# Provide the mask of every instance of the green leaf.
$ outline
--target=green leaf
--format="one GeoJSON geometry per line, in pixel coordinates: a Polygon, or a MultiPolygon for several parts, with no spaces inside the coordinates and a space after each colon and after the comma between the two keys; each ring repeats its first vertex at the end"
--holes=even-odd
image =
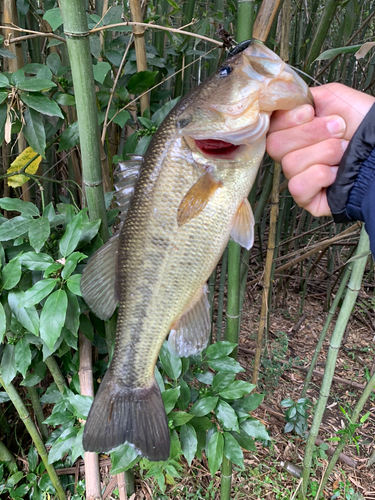
{"type": "Polygon", "coordinates": [[[41,79],[32,78],[20,83],[18,86],[19,89],[24,91],[41,92],[49,90],[54,87],[58,86],[53,82],[51,80],[41,79]]]}
{"type": "Polygon", "coordinates": [[[47,66],[43,65],[42,66],[38,71],[36,77],[39,80],[46,80],[51,81],[53,76],[51,71],[47,66]]]}
{"type": "Polygon", "coordinates": [[[148,118],[142,117],[138,117],[138,121],[141,123],[144,128],[151,130],[154,125],[154,123],[150,120],[148,118]]]}
{"type": "Polygon", "coordinates": [[[92,342],[93,342],[94,338],[94,332],[93,327],[89,319],[85,314],[81,314],[80,317],[80,325],[79,327],[83,334],[92,342]]]}
{"type": "Polygon", "coordinates": [[[3,305],[0,302],[0,345],[3,341],[3,340],[6,330],[7,323],[6,318],[6,316],[3,305]]]}
{"type": "Polygon", "coordinates": [[[18,85],[22,82],[26,80],[26,78],[25,73],[23,69],[20,69],[11,74],[11,81],[14,86],[18,87],[18,85]]]}
{"type": "Polygon", "coordinates": [[[54,31],[58,28],[63,24],[63,21],[60,10],[59,8],[55,8],[53,9],[48,9],[43,16],[43,19],[47,21],[50,25],[53,31],[54,31]]]}
{"type": "Polygon", "coordinates": [[[8,49],[0,48],[0,56],[6,58],[13,59],[17,58],[15,57],[17,56],[10,51],[8,49]]]}
{"type": "Polygon", "coordinates": [[[52,264],[54,264],[54,260],[50,255],[44,254],[38,254],[34,252],[28,252],[21,255],[20,258],[21,264],[25,267],[30,270],[39,271],[44,271],[52,264]]]}
{"type": "Polygon", "coordinates": [[[30,472],[34,472],[36,469],[38,461],[38,455],[34,447],[35,446],[31,446],[28,453],[28,460],[29,470],[30,472]]]}
{"type": "Polygon", "coordinates": [[[31,245],[35,250],[37,254],[44,245],[50,234],[50,224],[48,219],[43,217],[33,220],[30,224],[29,231],[28,236],[29,234],[29,240],[31,245]]]}
{"type": "Polygon", "coordinates": [[[115,451],[110,454],[112,467],[111,470],[111,475],[115,475],[128,470],[137,462],[140,457],[137,453],[135,449],[126,443],[118,447],[115,451]]]}
{"type": "Polygon", "coordinates": [[[241,448],[236,440],[232,435],[227,432],[224,432],[224,454],[227,458],[229,460],[243,469],[244,468],[243,455],[241,448]]]}
{"type": "Polygon", "coordinates": [[[154,113],[152,117],[152,122],[159,126],[168,114],[174,107],[178,102],[180,98],[181,97],[178,97],[168,102],[154,113]]]}
{"type": "Polygon", "coordinates": [[[26,216],[17,216],[3,223],[0,227],[0,241],[8,241],[12,239],[15,239],[23,235],[28,232],[28,229],[31,221],[33,220],[32,217],[26,216]]]}
{"type": "Polygon", "coordinates": [[[56,116],[61,118],[65,118],[64,117],[59,107],[55,101],[53,101],[46,96],[40,93],[36,92],[31,94],[22,93],[20,96],[21,100],[28,106],[33,109],[39,112],[48,116],[56,116]]]}
{"type": "Polygon", "coordinates": [[[89,411],[91,407],[93,400],[93,398],[91,397],[77,394],[77,395],[72,396],[69,398],[69,402],[72,406],[74,410],[73,413],[77,418],[83,419],[87,419],[89,411]]]}
{"type": "MultiPolygon", "coordinates": [[[[73,95],[64,93],[60,93],[55,96],[56,101],[59,105],[64,106],[74,106],[75,104],[75,98],[73,95]]],[[[78,135],[78,139],[79,141],[79,137],[78,135]]]]}
{"type": "Polygon", "coordinates": [[[0,87],[3,87],[10,86],[10,83],[7,77],[6,76],[6,75],[0,73],[0,87]]]}
{"type": "Polygon", "coordinates": [[[178,4],[173,0],[167,0],[170,5],[175,9],[180,10],[180,8],[178,4]]]}
{"type": "Polygon", "coordinates": [[[231,434],[236,440],[242,448],[248,451],[256,451],[256,448],[254,440],[245,432],[241,430],[240,434],[235,432],[231,432],[231,434]]]}
{"type": "Polygon", "coordinates": [[[224,441],[223,434],[220,432],[215,432],[211,437],[208,444],[206,451],[208,462],[209,467],[211,475],[214,476],[214,475],[220,467],[223,459],[224,441]]]}
{"type": "Polygon", "coordinates": [[[140,71],[131,77],[128,83],[127,88],[130,94],[138,94],[143,92],[147,90],[154,84],[155,78],[159,71],[140,71]]]}
{"type": "Polygon", "coordinates": [[[61,254],[65,257],[72,253],[75,249],[79,241],[82,231],[82,220],[83,212],[79,212],[67,226],[64,234],[59,243],[59,247],[61,254]]]}
{"type": "Polygon", "coordinates": [[[81,274],[75,274],[71,276],[70,276],[66,283],[68,288],[73,294],[77,295],[82,296],[80,288],[81,274]]]}
{"type": "Polygon", "coordinates": [[[225,388],[229,385],[235,380],[235,376],[236,376],[234,373],[220,372],[216,374],[212,382],[212,390],[219,392],[225,388]]]}
{"type": "Polygon", "coordinates": [[[197,437],[195,429],[190,424],[186,424],[181,427],[180,431],[181,447],[184,455],[187,461],[189,466],[190,466],[197,450],[197,437]]]}
{"type": "Polygon", "coordinates": [[[65,321],[68,302],[66,292],[61,289],[52,293],[47,299],[42,310],[40,318],[40,334],[42,339],[50,350],[52,352],[55,344],[60,335],[63,326],[65,321]]]}
{"type": "Polygon", "coordinates": [[[182,378],[179,380],[180,396],[178,400],[178,405],[181,410],[183,410],[187,408],[190,402],[191,398],[190,388],[189,387],[185,381],[182,378]]]}
{"type": "MultiPolygon", "coordinates": [[[[8,96],[8,92],[0,92],[0,104],[1,104],[6,100],[8,96]]],[[[0,131],[2,128],[0,123],[0,125],[0,131]]]]}
{"type": "Polygon", "coordinates": [[[210,345],[207,349],[206,354],[209,359],[215,359],[222,358],[225,356],[227,356],[236,348],[237,344],[230,342],[226,341],[222,341],[210,345]]]}
{"type": "Polygon", "coordinates": [[[15,362],[17,370],[21,373],[24,378],[31,363],[31,354],[30,345],[28,341],[23,337],[17,343],[15,347],[15,362]]]}
{"type": "Polygon", "coordinates": [[[83,450],[82,438],[84,430],[84,427],[81,427],[75,439],[71,449],[71,462],[74,463],[76,462],[77,458],[81,456],[83,459],[85,451],[83,450]]]}
{"type": "Polygon", "coordinates": [[[70,451],[72,446],[74,442],[79,429],[78,427],[70,427],[63,432],[58,439],[53,445],[50,450],[48,456],[48,463],[52,464],[54,462],[61,459],[65,454],[70,451]]]}
{"type": "Polygon", "coordinates": [[[5,391],[0,391],[0,404],[4,403],[5,402],[10,401],[10,399],[8,395],[5,391]]]}
{"type": "Polygon", "coordinates": [[[243,399],[237,401],[233,404],[233,408],[235,409],[237,413],[243,413],[247,414],[255,410],[262,403],[264,396],[265,395],[261,394],[253,393],[248,396],[243,398],[243,399]]]}
{"type": "Polygon", "coordinates": [[[214,396],[209,396],[200,400],[194,404],[190,410],[191,414],[197,417],[201,417],[206,415],[210,413],[216,406],[218,402],[219,398],[217,396],[213,397],[214,396]]]}
{"type": "Polygon", "coordinates": [[[127,110],[123,110],[116,114],[112,121],[116,124],[117,124],[122,128],[124,127],[127,121],[131,118],[130,114],[127,110]]]}
{"type": "Polygon", "coordinates": [[[17,371],[15,363],[15,348],[12,344],[7,344],[4,349],[3,354],[1,360],[1,366],[0,364],[1,373],[5,386],[9,385],[12,381],[16,375],[17,371]]]}
{"type": "Polygon", "coordinates": [[[57,282],[55,279],[50,278],[44,279],[39,281],[35,283],[35,285],[26,291],[23,298],[19,302],[19,307],[29,307],[38,303],[42,301],[45,297],[51,293],[55,286],[57,282]]]}
{"type": "Polygon", "coordinates": [[[17,198],[12,198],[6,197],[0,199],[0,207],[5,210],[11,211],[15,211],[19,212],[23,215],[28,216],[39,216],[39,209],[32,203],[23,201],[17,198]]]}
{"type": "Polygon", "coordinates": [[[24,477],[23,472],[19,471],[11,476],[7,479],[7,486],[12,487],[13,487],[24,477]]]}
{"type": "Polygon", "coordinates": [[[237,361],[232,358],[228,357],[222,357],[224,358],[213,359],[208,361],[209,367],[216,371],[235,373],[243,372],[245,371],[237,361]]]}
{"type": "Polygon", "coordinates": [[[111,65],[107,62],[100,62],[100,61],[95,65],[93,65],[93,69],[94,79],[95,80],[100,83],[103,84],[104,81],[108,73],[111,69],[111,65]]]}
{"type": "Polygon", "coordinates": [[[194,373],[195,378],[202,383],[207,385],[211,385],[213,381],[214,375],[211,371],[206,371],[202,373],[201,373],[197,371],[194,373]]]}
{"type": "Polygon", "coordinates": [[[58,152],[64,151],[72,148],[79,144],[80,138],[79,140],[79,135],[78,122],[76,121],[67,127],[65,131],[60,136],[58,152]]]}
{"type": "Polygon", "coordinates": [[[30,332],[39,337],[39,317],[37,312],[34,306],[30,307],[18,307],[20,300],[24,298],[24,292],[21,290],[14,290],[8,293],[8,302],[11,309],[16,318],[23,327],[30,332]]]}
{"type": "Polygon", "coordinates": [[[258,439],[268,441],[270,440],[270,437],[266,429],[263,424],[259,421],[255,419],[250,418],[240,424],[241,430],[242,430],[255,439],[258,439]]]}
{"type": "Polygon", "coordinates": [[[193,418],[193,415],[185,412],[179,411],[172,411],[168,416],[168,420],[173,422],[174,426],[178,427],[187,423],[193,418]]]}
{"type": "Polygon", "coordinates": [[[78,263],[88,256],[79,252],[74,252],[67,258],[62,272],[61,275],[63,279],[67,279],[72,273],[75,269],[78,263]]]}
{"type": "Polygon", "coordinates": [[[79,322],[80,310],[77,298],[75,294],[74,294],[68,289],[66,292],[68,300],[66,315],[65,325],[77,338],[78,334],[78,330],[80,321],[79,322]]]}
{"type": "Polygon", "coordinates": [[[330,59],[338,55],[346,53],[353,53],[360,49],[362,46],[362,44],[358,45],[341,47],[336,48],[327,50],[323,52],[317,57],[315,61],[325,60],[330,59]]]}
{"type": "Polygon", "coordinates": [[[31,108],[27,108],[24,113],[25,125],[23,129],[26,139],[28,143],[32,148],[32,149],[44,158],[45,158],[46,141],[46,137],[43,119],[42,115],[31,108]]]}
{"type": "Polygon", "coordinates": [[[13,259],[3,268],[2,273],[2,283],[3,289],[8,290],[12,289],[17,285],[20,280],[21,276],[21,264],[18,256],[13,259]]]}
{"type": "MultiPolygon", "coordinates": [[[[54,75],[57,75],[61,67],[61,63],[60,56],[55,52],[53,52],[48,55],[46,62],[49,68],[54,75]]],[[[58,10],[60,9],[55,9],[58,10]]]]}
{"type": "Polygon", "coordinates": [[[216,408],[215,413],[217,417],[222,424],[226,430],[232,430],[236,432],[240,431],[238,423],[238,419],[236,413],[233,409],[226,401],[220,400],[216,408]]]}
{"type": "Polygon", "coordinates": [[[164,403],[166,413],[169,414],[175,406],[176,403],[179,397],[180,391],[180,390],[177,386],[177,388],[167,390],[162,393],[162,396],[164,403]]]}
{"type": "Polygon", "coordinates": [[[97,234],[99,230],[101,223],[101,219],[93,221],[87,222],[83,222],[82,227],[82,231],[80,239],[78,245],[79,247],[91,241],[97,234]]]}
{"type": "Polygon", "coordinates": [[[250,393],[256,386],[256,385],[240,380],[236,380],[230,384],[227,388],[222,390],[220,394],[223,398],[233,400],[238,399],[250,393]]]}
{"type": "Polygon", "coordinates": [[[177,380],[181,373],[182,367],[181,359],[173,354],[170,350],[166,341],[165,341],[160,351],[159,356],[160,360],[167,375],[173,380],[177,380]]]}

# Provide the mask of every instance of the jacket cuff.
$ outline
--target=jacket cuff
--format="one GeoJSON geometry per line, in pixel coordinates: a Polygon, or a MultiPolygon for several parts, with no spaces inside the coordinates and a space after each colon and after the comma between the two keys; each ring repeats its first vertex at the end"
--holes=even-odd
{"type": "Polygon", "coordinates": [[[338,173],[335,182],[327,188],[327,200],[335,222],[337,223],[346,222],[354,220],[363,220],[363,216],[361,206],[364,195],[375,176],[375,152],[373,151],[375,146],[375,103],[369,111],[361,123],[351,140],[346,150],[340,163],[338,173]]]}

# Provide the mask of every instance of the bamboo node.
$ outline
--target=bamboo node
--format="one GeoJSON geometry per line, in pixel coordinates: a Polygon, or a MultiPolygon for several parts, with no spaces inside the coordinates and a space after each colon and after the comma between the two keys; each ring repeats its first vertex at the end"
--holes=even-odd
{"type": "Polygon", "coordinates": [[[66,32],[65,30],[64,34],[69,38],[79,38],[89,36],[89,31],[77,32],[72,33],[70,32],[66,32]]]}
{"type": "Polygon", "coordinates": [[[102,183],[103,185],[103,180],[98,181],[94,182],[90,182],[85,180],[82,182],[88,187],[97,187],[101,185],[102,183]]]}
{"type": "Polygon", "coordinates": [[[239,315],[234,315],[236,316],[229,315],[228,313],[226,314],[227,318],[234,319],[240,318],[239,317],[239,315]]]}

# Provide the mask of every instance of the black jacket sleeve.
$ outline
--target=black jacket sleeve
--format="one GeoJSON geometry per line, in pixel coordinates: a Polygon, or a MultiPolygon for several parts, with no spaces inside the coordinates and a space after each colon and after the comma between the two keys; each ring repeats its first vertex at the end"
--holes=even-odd
{"type": "Polygon", "coordinates": [[[371,252],[375,255],[375,104],[374,104],[353,136],[340,163],[337,177],[335,181],[327,190],[327,199],[335,222],[346,222],[356,220],[364,221],[366,230],[370,239],[371,252]]]}

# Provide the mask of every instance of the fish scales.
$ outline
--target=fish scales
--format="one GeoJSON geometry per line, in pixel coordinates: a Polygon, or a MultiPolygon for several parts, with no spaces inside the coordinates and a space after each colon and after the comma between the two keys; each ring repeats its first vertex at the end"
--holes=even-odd
{"type": "MultiPolygon", "coordinates": [[[[115,347],[112,362],[100,386],[85,427],[83,442],[86,451],[107,451],[127,441],[151,460],[166,460],[169,455],[169,430],[160,391],[154,377],[155,366],[160,349],[169,331],[171,348],[177,350],[180,356],[202,351],[208,340],[210,319],[204,285],[219,260],[230,236],[246,246],[251,246],[251,232],[243,223],[252,219],[251,209],[246,199],[255,179],[265,148],[265,139],[270,111],[274,109],[289,109],[305,102],[312,102],[307,86],[272,51],[253,41],[243,52],[232,57],[209,79],[182,100],[166,118],[153,138],[144,159],[134,195],[120,233],[108,247],[116,249],[117,257],[112,258],[115,268],[109,276],[113,281],[113,296],[103,298],[95,288],[95,254],[82,277],[82,290],[85,300],[100,317],[107,318],[108,312],[101,314],[101,301],[119,302],[115,347]],[[268,94],[263,89],[267,78],[268,94]],[[271,89],[276,85],[277,95],[271,89]]],[[[102,250],[100,259],[105,259],[106,250],[102,250]]]]}

